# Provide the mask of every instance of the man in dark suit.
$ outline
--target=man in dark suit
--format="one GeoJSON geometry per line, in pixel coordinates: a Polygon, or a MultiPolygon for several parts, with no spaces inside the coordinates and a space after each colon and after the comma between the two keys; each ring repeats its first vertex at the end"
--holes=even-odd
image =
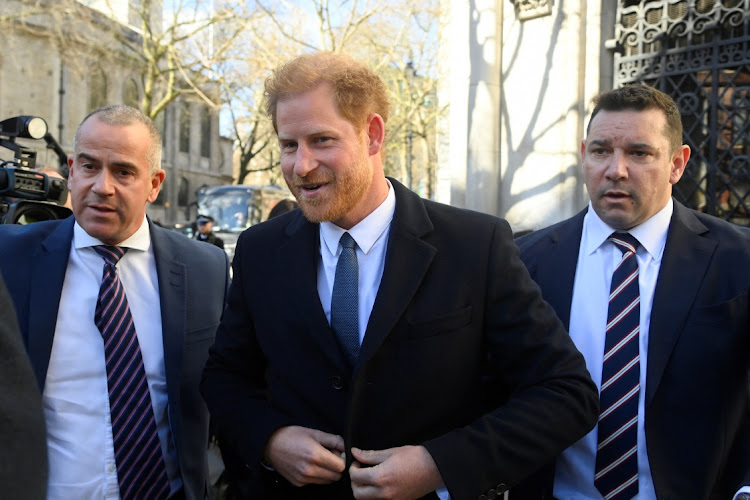
{"type": "Polygon", "coordinates": [[[600,499],[602,482],[630,462],[630,484],[608,498],[666,499],[730,499],[739,491],[750,491],[750,432],[748,390],[748,366],[750,347],[750,317],[748,295],[750,284],[750,230],[689,209],[671,198],[672,187],[682,176],[691,151],[682,142],[682,126],[678,108],[670,97],[649,86],[631,86],[603,93],[598,98],[581,149],[584,177],[591,201],[589,207],[570,219],[518,239],[524,262],[586,358],[592,378],[602,389],[600,424],[526,485],[510,492],[510,499],[600,499]],[[635,237],[636,282],[640,293],[637,332],[613,350],[609,339],[618,329],[607,318],[611,282],[617,282],[612,270],[629,259],[614,242],[631,237],[635,237]],[[601,439],[609,424],[604,422],[620,410],[609,412],[605,400],[616,385],[608,383],[607,366],[633,341],[637,373],[630,426],[622,425],[618,438],[601,439]],[[629,434],[631,455],[607,471],[599,467],[608,448],[629,434]]]}
{"type": "Polygon", "coordinates": [[[500,219],[423,200],[394,180],[384,177],[382,157],[389,102],[383,80],[363,65],[343,55],[317,53],[300,57],[279,68],[266,84],[267,109],[279,137],[282,171],[301,208],[246,230],[239,238],[228,304],[204,373],[202,391],[218,429],[249,468],[255,498],[273,499],[428,498],[494,498],[589,430],[598,409],[596,394],[580,356],[520,262],[508,224],[500,219]]]}
{"type": "Polygon", "coordinates": [[[3,280],[0,275],[0,428],[2,448],[0,450],[0,482],[4,496],[8,498],[24,498],[36,500],[46,500],[47,472],[47,460],[44,421],[41,406],[41,397],[23,344],[11,299],[3,280]]]}
{"type": "Polygon", "coordinates": [[[153,122],[137,110],[126,106],[108,106],[88,114],[76,131],[69,181],[74,217],[25,225],[0,226],[0,268],[14,300],[20,327],[43,398],[50,468],[48,493],[51,498],[103,498],[112,495],[124,498],[178,498],[199,499],[206,498],[208,412],[198,390],[199,378],[223,310],[228,281],[228,263],[225,252],[154,225],[145,215],[146,204],[156,199],[166,172],[160,169],[162,140],[153,122]],[[114,265],[107,258],[124,253],[114,265]]]}

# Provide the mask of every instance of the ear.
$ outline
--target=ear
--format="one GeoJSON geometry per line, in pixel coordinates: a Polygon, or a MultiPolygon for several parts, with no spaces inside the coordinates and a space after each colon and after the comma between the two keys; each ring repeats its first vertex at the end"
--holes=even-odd
{"type": "Polygon", "coordinates": [[[161,186],[166,176],[166,172],[160,168],[156,173],[152,175],[151,180],[151,187],[147,201],[152,202],[156,199],[160,191],[161,186]]]}
{"type": "Polygon", "coordinates": [[[376,113],[372,113],[367,117],[366,130],[368,141],[368,152],[370,156],[378,154],[381,150],[383,146],[385,134],[385,126],[382,117],[376,113]]]}
{"type": "Polygon", "coordinates": [[[67,182],[69,190],[70,190],[71,184],[76,181],[75,180],[75,175],[76,169],[73,168],[74,158],[71,154],[67,157],[68,173],[68,177],[67,182]]]}
{"type": "Polygon", "coordinates": [[[683,145],[678,148],[678,150],[673,154],[669,182],[674,185],[679,181],[683,174],[690,156],[691,151],[689,145],[683,145]]]}

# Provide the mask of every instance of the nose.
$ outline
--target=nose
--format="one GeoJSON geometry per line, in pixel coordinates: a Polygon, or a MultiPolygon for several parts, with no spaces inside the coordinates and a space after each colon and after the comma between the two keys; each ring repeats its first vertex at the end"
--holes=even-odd
{"type": "Polygon", "coordinates": [[[623,151],[614,151],[607,166],[606,177],[611,180],[627,179],[628,175],[626,156],[623,151]]]}
{"type": "Polygon", "coordinates": [[[92,187],[92,191],[100,195],[108,195],[113,193],[113,184],[111,175],[108,169],[104,168],[99,170],[94,183],[92,187]]]}
{"type": "Polygon", "coordinates": [[[304,177],[310,172],[317,168],[317,163],[312,152],[306,145],[299,144],[296,152],[294,168],[294,173],[300,177],[304,177]]]}

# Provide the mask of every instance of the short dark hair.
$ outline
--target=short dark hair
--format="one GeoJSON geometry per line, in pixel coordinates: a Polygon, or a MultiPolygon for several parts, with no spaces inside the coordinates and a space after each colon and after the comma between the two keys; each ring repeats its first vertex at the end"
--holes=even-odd
{"type": "Polygon", "coordinates": [[[587,129],[587,134],[589,133],[592,121],[599,111],[624,111],[628,110],[641,111],[652,109],[658,109],[664,112],[667,121],[664,132],[669,142],[672,152],[676,151],[682,144],[682,136],[683,130],[681,116],[677,105],[671,97],[655,88],[642,84],[635,84],[603,92],[594,99],[595,106],[591,115],[587,129]]]}
{"type": "Polygon", "coordinates": [[[74,151],[78,143],[80,131],[83,125],[89,118],[94,117],[104,124],[121,127],[141,123],[147,128],[151,141],[148,152],[149,174],[153,175],[161,168],[162,144],[162,140],[161,135],[157,127],[151,119],[140,110],[123,104],[115,104],[102,107],[91,111],[80,123],[74,135],[74,151]]]}

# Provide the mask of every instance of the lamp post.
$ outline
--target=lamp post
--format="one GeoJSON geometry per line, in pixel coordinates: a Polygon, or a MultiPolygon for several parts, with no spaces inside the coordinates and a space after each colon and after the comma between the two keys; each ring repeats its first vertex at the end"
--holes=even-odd
{"type": "MultiPolygon", "coordinates": [[[[407,132],[405,140],[406,144],[406,159],[407,181],[407,185],[409,189],[412,189],[412,146],[413,134],[411,116],[409,116],[407,122],[407,132]]],[[[411,109],[413,96],[412,87],[413,81],[416,75],[416,71],[411,60],[406,63],[405,72],[408,88],[408,97],[409,109],[411,109]]]]}

